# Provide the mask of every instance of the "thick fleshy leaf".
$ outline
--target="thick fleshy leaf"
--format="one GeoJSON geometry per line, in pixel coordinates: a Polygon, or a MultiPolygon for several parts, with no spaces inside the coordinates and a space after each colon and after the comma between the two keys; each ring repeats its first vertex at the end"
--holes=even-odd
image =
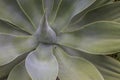
{"type": "Polygon", "coordinates": [[[94,4],[93,5],[94,8],[105,5],[111,3],[115,2],[113,1],[115,0],[96,0],[94,4]]]}
{"type": "Polygon", "coordinates": [[[13,67],[19,63],[23,60],[24,60],[27,54],[25,54],[23,55],[18,57],[13,61],[5,65],[1,66],[0,67],[0,80],[3,80],[3,78],[7,77],[10,72],[13,68],[13,67]]]}
{"type": "MultiPolygon", "coordinates": [[[[70,21],[73,17],[87,8],[95,2],[95,0],[59,0],[59,3],[58,2],[58,0],[57,0],[58,6],[57,10],[55,11],[55,15],[53,19],[53,22],[52,27],[59,32],[61,29],[68,25],[70,21]]],[[[53,10],[54,12],[54,9],[53,10]]]]}
{"type": "Polygon", "coordinates": [[[95,54],[103,54],[103,55],[115,53],[120,51],[120,24],[115,22],[101,21],[103,22],[97,22],[87,25],[81,29],[77,30],[77,31],[62,33],[58,38],[58,43],[62,45],[66,46],[79,50],[84,51],[88,53],[95,54]]]}
{"type": "Polygon", "coordinates": [[[16,1],[17,0],[0,0],[0,19],[4,21],[6,21],[12,24],[21,29],[30,33],[34,33],[32,32],[35,30],[32,25],[28,20],[21,10],[16,1]]]}
{"type": "Polygon", "coordinates": [[[73,56],[77,56],[82,57],[86,59],[95,65],[98,70],[100,71],[103,76],[105,80],[119,80],[120,78],[120,62],[119,62],[112,58],[108,56],[104,56],[98,55],[100,56],[88,54],[74,49],[66,47],[63,47],[64,50],[68,53],[73,56]]]}
{"type": "Polygon", "coordinates": [[[29,54],[26,59],[25,64],[27,71],[31,77],[32,79],[33,80],[56,80],[58,73],[58,64],[56,59],[54,55],[53,54],[53,50],[52,52],[53,47],[50,45],[48,45],[40,44],[37,49],[29,54]]]}
{"type": "Polygon", "coordinates": [[[17,29],[12,25],[6,22],[0,20],[0,33],[5,33],[15,35],[28,35],[30,33],[27,33],[21,30],[17,29]]]}
{"type": "Polygon", "coordinates": [[[103,6],[90,11],[85,15],[84,16],[81,20],[74,24],[72,24],[67,28],[68,30],[67,31],[79,30],[77,29],[87,24],[98,21],[114,21],[119,18],[120,18],[120,13],[119,15],[120,9],[120,2],[116,2],[118,3],[114,3],[106,5],[103,6]]]}
{"type": "Polygon", "coordinates": [[[110,57],[102,56],[98,56],[100,57],[96,57],[94,58],[92,57],[91,59],[93,63],[94,64],[95,64],[97,68],[98,68],[105,79],[106,80],[119,80],[120,78],[120,62],[119,62],[115,60],[110,57]],[[102,60],[104,63],[101,63],[102,60]],[[99,60],[96,60],[97,59],[99,60]]]}
{"type": "Polygon", "coordinates": [[[54,1],[56,0],[43,0],[44,9],[47,15],[47,18],[48,16],[49,18],[52,11],[54,3],[55,5],[54,1]]]}
{"type": "Polygon", "coordinates": [[[0,66],[7,64],[12,61],[19,56],[23,54],[27,53],[32,50],[37,46],[37,42],[33,37],[29,36],[16,36],[5,34],[0,34],[0,66]]]}
{"type": "Polygon", "coordinates": [[[9,75],[7,80],[32,80],[28,74],[25,67],[24,61],[20,63],[13,68],[9,75]]]}
{"type": "Polygon", "coordinates": [[[39,26],[34,35],[37,39],[38,40],[43,43],[55,43],[56,41],[56,34],[53,29],[52,29],[48,23],[47,19],[47,15],[45,14],[42,19],[41,22],[40,26],[39,26]]]}
{"type": "Polygon", "coordinates": [[[120,18],[119,18],[115,20],[115,22],[119,22],[120,24],[120,18]]]}
{"type": "Polygon", "coordinates": [[[56,17],[61,4],[62,0],[54,0],[54,4],[53,4],[51,13],[49,17],[50,24],[52,24],[54,21],[56,17]]]}
{"type": "Polygon", "coordinates": [[[107,4],[113,3],[115,1],[113,0],[96,0],[93,4],[86,9],[80,13],[78,14],[72,19],[70,24],[76,23],[77,22],[81,20],[84,16],[85,14],[86,16],[86,13],[97,8],[107,4]]]}
{"type": "Polygon", "coordinates": [[[61,80],[104,80],[100,73],[99,72],[96,68],[96,67],[86,60],[80,57],[75,57],[67,55],[67,53],[66,53],[61,49],[57,47],[55,50],[55,53],[54,53],[56,57],[59,64],[59,72],[58,76],[60,79],[61,80]]]}
{"type": "MultiPolygon", "coordinates": [[[[34,27],[38,27],[40,22],[40,20],[44,12],[43,8],[43,4],[42,0],[17,0],[18,3],[22,10],[31,22],[32,23],[34,27]]],[[[44,1],[45,0],[43,0],[43,1],[44,1]]]]}

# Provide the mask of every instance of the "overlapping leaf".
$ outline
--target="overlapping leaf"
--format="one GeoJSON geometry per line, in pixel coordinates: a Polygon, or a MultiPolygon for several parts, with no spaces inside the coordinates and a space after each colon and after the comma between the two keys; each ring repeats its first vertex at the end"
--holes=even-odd
{"type": "Polygon", "coordinates": [[[29,54],[26,59],[25,63],[27,71],[31,77],[32,79],[33,80],[56,80],[58,72],[58,64],[56,59],[54,55],[53,54],[53,50],[52,52],[53,46],[40,44],[37,49],[29,54]]]}
{"type": "Polygon", "coordinates": [[[120,10],[120,3],[112,3],[113,0],[9,0],[1,0],[0,3],[0,79],[7,76],[9,72],[10,74],[7,80],[32,80],[30,79],[37,80],[56,80],[57,76],[58,76],[60,80],[97,80],[120,80],[120,73],[119,69],[120,67],[120,63],[111,58],[106,56],[101,56],[93,55],[91,54],[96,54],[105,55],[114,53],[119,52],[120,48],[120,36],[119,38],[120,32],[120,24],[116,22],[119,22],[120,22],[119,14],[120,10]],[[54,52],[55,56],[53,54],[53,46],[54,44],[73,48],[65,52],[61,49],[57,47],[54,52]],[[20,62],[22,56],[24,56],[22,60],[28,52],[32,52],[27,56],[25,63],[23,62],[14,67],[13,66],[20,62]],[[57,44],[56,41],[56,32],[58,37],[57,44]],[[70,53],[72,56],[67,55],[66,52],[70,53]],[[63,31],[62,33],[58,34],[62,29],[63,31]],[[38,47],[34,52],[33,50],[38,46],[38,47]],[[75,48],[75,51],[69,51],[75,48]],[[40,20],[43,20],[41,24],[40,20]],[[31,34],[33,36],[27,36],[31,34]],[[114,20],[115,22],[110,22],[114,20]],[[11,72],[10,71],[13,68],[11,72]],[[36,34],[35,32],[36,29],[36,34]],[[45,43],[43,44],[40,43],[45,43]],[[59,63],[59,67],[58,66],[59,63]],[[59,72],[58,69],[59,68],[59,72]]]}
{"type": "Polygon", "coordinates": [[[114,3],[106,5],[103,6],[90,11],[85,15],[84,15],[82,19],[76,23],[69,25],[68,29],[67,27],[66,30],[67,31],[79,30],[77,29],[87,24],[98,21],[115,21],[115,20],[120,18],[120,13],[119,15],[120,9],[120,2],[117,3],[114,3]]]}
{"type": "Polygon", "coordinates": [[[55,53],[54,53],[58,61],[59,65],[59,72],[58,76],[60,79],[61,80],[104,80],[100,73],[99,73],[95,67],[95,65],[94,67],[91,63],[84,59],[80,57],[75,57],[67,55],[67,53],[66,53],[61,49],[57,47],[55,50],[55,53]]]}
{"type": "Polygon", "coordinates": [[[29,33],[27,33],[21,30],[17,29],[12,25],[6,22],[0,20],[0,33],[3,33],[15,35],[29,35],[29,33]]]}
{"type": "Polygon", "coordinates": [[[112,3],[113,3],[114,0],[96,0],[93,4],[83,11],[75,16],[76,17],[72,17],[74,18],[72,19],[70,24],[72,24],[80,21],[84,16],[84,14],[85,16],[87,12],[91,12],[90,11],[102,6],[105,5],[112,3]]]}
{"type": "Polygon", "coordinates": [[[27,32],[32,34],[34,31],[35,30],[25,15],[21,10],[16,1],[17,0],[10,0],[12,1],[6,0],[0,0],[0,18],[1,20],[6,21],[16,26],[16,28],[22,29],[23,30],[27,32]]]}
{"type": "Polygon", "coordinates": [[[53,22],[52,27],[58,32],[60,32],[61,29],[68,25],[70,21],[73,17],[87,8],[95,2],[95,0],[59,0],[58,10],[57,11],[55,17],[55,21],[53,17],[53,22]]]}
{"type": "Polygon", "coordinates": [[[17,2],[24,13],[33,25],[34,27],[35,28],[39,26],[39,23],[41,18],[43,14],[44,13],[43,8],[42,0],[17,0],[17,2]]]}
{"type": "Polygon", "coordinates": [[[23,60],[24,60],[27,54],[23,54],[25,55],[22,55],[18,57],[16,57],[18,58],[5,65],[1,66],[0,67],[0,79],[2,79],[8,76],[8,75],[13,68],[13,67],[19,63],[23,60]]]}
{"type": "Polygon", "coordinates": [[[7,80],[32,80],[30,76],[28,74],[25,67],[24,61],[22,61],[22,62],[15,66],[10,73],[7,80]]]}
{"type": "Polygon", "coordinates": [[[56,34],[53,29],[52,29],[48,23],[47,16],[48,15],[44,15],[41,21],[41,23],[36,31],[34,35],[37,39],[38,40],[42,43],[42,42],[45,43],[55,43],[56,41],[56,34]]]}
{"type": "Polygon", "coordinates": [[[37,42],[33,37],[27,36],[29,37],[25,36],[17,36],[13,35],[15,36],[11,35],[5,34],[0,34],[0,66],[7,64],[12,61],[19,56],[23,54],[27,53],[32,50],[37,46],[37,42]]]}
{"type": "Polygon", "coordinates": [[[73,56],[77,56],[82,57],[89,61],[96,66],[96,68],[100,71],[103,76],[105,80],[119,80],[120,78],[120,68],[119,70],[120,66],[120,63],[114,59],[108,56],[102,56],[100,55],[96,56],[98,55],[93,55],[85,53],[81,51],[76,50],[71,48],[65,47],[62,48],[68,53],[73,56]]]}
{"type": "Polygon", "coordinates": [[[84,51],[88,53],[95,54],[103,54],[103,55],[115,53],[120,51],[120,36],[119,38],[120,32],[120,26],[119,28],[120,24],[119,23],[111,22],[103,21],[101,22],[97,22],[87,25],[81,29],[77,30],[77,31],[62,33],[58,38],[58,43],[65,46],[71,47],[75,49],[84,51]]]}

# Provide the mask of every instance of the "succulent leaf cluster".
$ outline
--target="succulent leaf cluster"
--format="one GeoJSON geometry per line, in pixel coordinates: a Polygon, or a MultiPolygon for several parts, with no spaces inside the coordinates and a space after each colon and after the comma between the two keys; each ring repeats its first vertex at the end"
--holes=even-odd
{"type": "Polygon", "coordinates": [[[120,63],[116,60],[107,55],[113,54],[119,52],[120,50],[120,2],[114,2],[114,0],[0,0],[0,79],[3,80],[5,79],[10,80],[57,80],[55,79],[64,80],[120,80],[120,63]]]}

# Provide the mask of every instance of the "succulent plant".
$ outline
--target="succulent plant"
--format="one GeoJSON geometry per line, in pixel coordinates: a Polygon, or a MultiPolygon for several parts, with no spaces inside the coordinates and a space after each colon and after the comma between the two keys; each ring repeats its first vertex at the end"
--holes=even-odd
{"type": "Polygon", "coordinates": [[[5,80],[3,79],[12,80],[57,80],[55,79],[64,80],[120,80],[120,62],[106,55],[114,54],[120,51],[120,16],[119,11],[120,13],[120,2],[112,2],[115,0],[0,0],[0,80],[5,80]]]}

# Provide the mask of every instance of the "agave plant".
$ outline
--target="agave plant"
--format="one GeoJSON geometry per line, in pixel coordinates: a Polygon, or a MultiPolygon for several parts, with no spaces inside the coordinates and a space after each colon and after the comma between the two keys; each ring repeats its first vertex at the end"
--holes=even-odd
{"type": "Polygon", "coordinates": [[[116,60],[106,55],[114,54],[120,51],[120,13],[119,15],[120,9],[120,2],[113,2],[113,0],[0,0],[0,80],[5,80],[3,79],[12,80],[57,80],[55,79],[64,80],[120,80],[120,63],[116,60]]]}

